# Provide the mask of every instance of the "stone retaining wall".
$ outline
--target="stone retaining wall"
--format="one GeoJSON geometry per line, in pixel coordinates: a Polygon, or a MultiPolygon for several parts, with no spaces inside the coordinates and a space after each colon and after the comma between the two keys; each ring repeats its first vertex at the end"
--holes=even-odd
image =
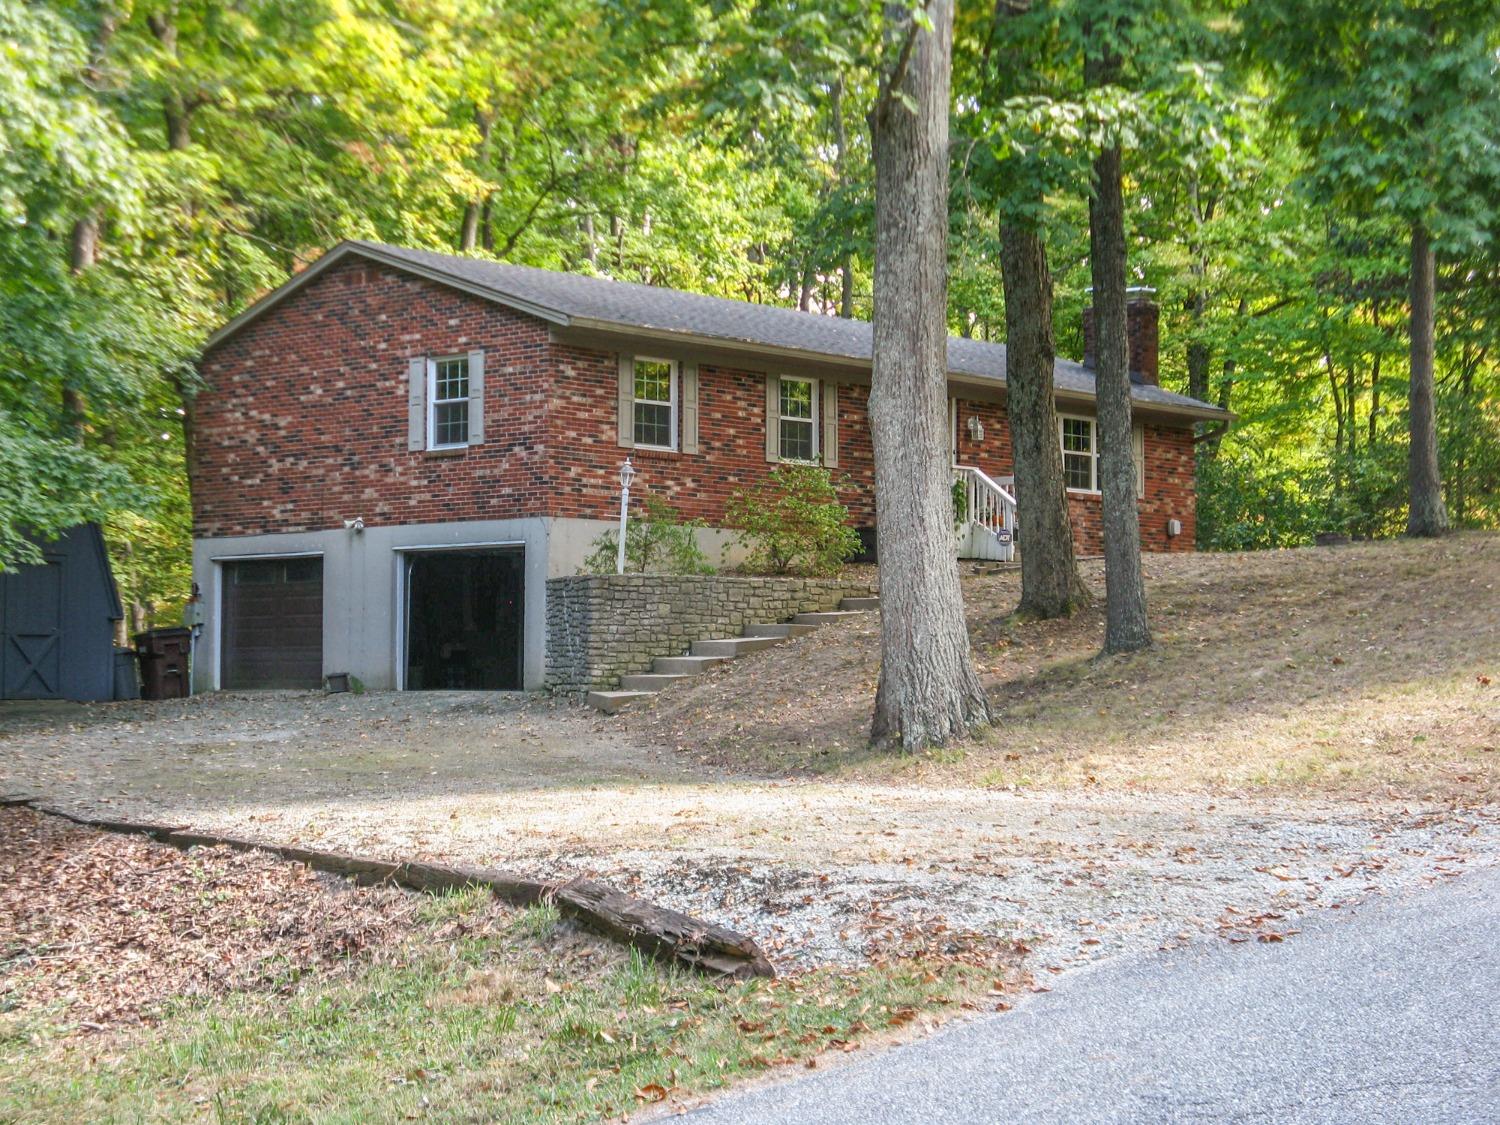
{"type": "Polygon", "coordinates": [[[683,655],[694,639],[738,637],[747,624],[782,622],[797,613],[837,608],[841,597],[869,594],[868,587],[836,578],[628,575],[558,577],[547,582],[547,639],[546,684],[553,692],[574,694],[614,688],[623,674],[647,671],[656,657],[683,655]]]}

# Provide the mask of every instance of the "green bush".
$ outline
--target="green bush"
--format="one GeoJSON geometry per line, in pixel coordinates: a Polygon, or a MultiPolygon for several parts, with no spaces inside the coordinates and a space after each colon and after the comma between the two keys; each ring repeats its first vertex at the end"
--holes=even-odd
{"type": "Polygon", "coordinates": [[[839,502],[830,471],[813,465],[784,464],[773,470],[767,479],[733,494],[725,512],[728,523],[739,529],[738,542],[749,549],[749,568],[778,574],[797,573],[814,576],[833,575],[859,548],[859,536],[847,525],[848,509],[839,502]]]}
{"type": "Polygon", "coordinates": [[[952,501],[955,531],[962,531],[969,518],[969,503],[967,483],[961,479],[956,479],[952,482],[950,490],[952,501]]]}
{"type": "MultiPolygon", "coordinates": [[[[643,500],[644,514],[633,517],[627,524],[626,541],[626,572],[684,575],[713,573],[713,568],[697,542],[696,531],[703,526],[700,521],[682,521],[678,513],[662,498],[647,494],[643,500]]],[[[595,539],[583,567],[584,573],[609,574],[616,571],[618,551],[618,530],[611,528],[595,539]]]]}

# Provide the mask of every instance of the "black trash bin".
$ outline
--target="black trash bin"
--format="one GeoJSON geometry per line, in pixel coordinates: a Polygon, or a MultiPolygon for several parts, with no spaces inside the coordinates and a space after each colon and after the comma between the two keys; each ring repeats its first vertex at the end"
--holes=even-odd
{"type": "Polygon", "coordinates": [[[138,659],[135,650],[128,648],[115,648],[113,700],[135,700],[141,697],[138,659]]]}
{"type": "Polygon", "coordinates": [[[141,691],[142,698],[153,700],[188,697],[189,693],[189,662],[191,650],[191,630],[185,627],[173,627],[148,630],[135,636],[136,652],[140,665],[142,686],[141,691]]]}

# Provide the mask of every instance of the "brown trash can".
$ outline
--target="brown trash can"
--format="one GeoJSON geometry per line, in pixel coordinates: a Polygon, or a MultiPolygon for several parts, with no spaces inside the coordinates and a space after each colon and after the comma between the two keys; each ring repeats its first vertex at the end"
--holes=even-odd
{"type": "Polygon", "coordinates": [[[189,693],[189,663],[191,648],[191,630],[183,626],[148,630],[135,636],[136,654],[141,668],[141,698],[155,700],[187,697],[189,693]]]}

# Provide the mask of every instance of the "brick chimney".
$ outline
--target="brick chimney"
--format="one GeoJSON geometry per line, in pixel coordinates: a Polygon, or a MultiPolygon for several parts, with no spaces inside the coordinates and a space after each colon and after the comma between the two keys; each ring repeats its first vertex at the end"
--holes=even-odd
{"type": "MultiPolygon", "coordinates": [[[[1128,367],[1132,382],[1153,385],[1159,385],[1159,307],[1154,300],[1154,289],[1145,286],[1127,289],[1126,318],[1128,367]]],[[[1092,370],[1095,366],[1097,354],[1094,311],[1091,305],[1083,309],[1084,365],[1092,370]]]]}

